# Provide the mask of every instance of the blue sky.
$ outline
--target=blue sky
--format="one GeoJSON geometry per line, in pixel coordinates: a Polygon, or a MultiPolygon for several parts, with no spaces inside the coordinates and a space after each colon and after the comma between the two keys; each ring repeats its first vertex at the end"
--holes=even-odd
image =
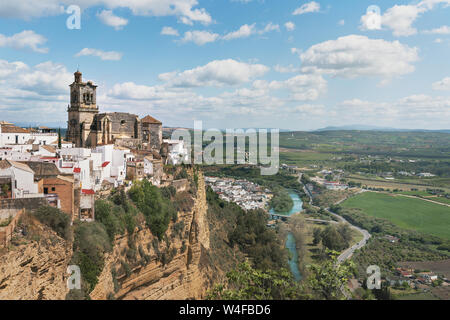
{"type": "Polygon", "coordinates": [[[384,1],[344,0],[340,1],[246,0],[55,0],[18,0],[0,5],[0,119],[14,122],[65,125],[69,95],[68,86],[73,80],[73,73],[79,65],[85,80],[93,80],[98,86],[98,104],[102,111],[128,111],[142,116],[149,114],[163,121],[164,125],[193,127],[193,120],[202,120],[206,128],[275,127],[285,129],[310,130],[328,126],[359,124],[403,128],[450,129],[450,0],[384,1]],[[70,15],[64,11],[70,4],[81,7],[81,29],[67,29],[66,21],[70,15]],[[366,11],[373,3],[379,6],[379,14],[366,11]]]}

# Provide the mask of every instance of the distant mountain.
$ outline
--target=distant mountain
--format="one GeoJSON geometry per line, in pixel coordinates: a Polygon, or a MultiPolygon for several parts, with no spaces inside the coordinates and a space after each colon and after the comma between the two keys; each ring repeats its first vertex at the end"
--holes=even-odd
{"type": "Polygon", "coordinates": [[[417,129],[402,129],[386,127],[371,126],[365,125],[349,125],[345,126],[330,126],[312,131],[320,132],[327,131],[373,131],[394,132],[433,132],[450,133],[450,129],[437,130],[417,129]]]}

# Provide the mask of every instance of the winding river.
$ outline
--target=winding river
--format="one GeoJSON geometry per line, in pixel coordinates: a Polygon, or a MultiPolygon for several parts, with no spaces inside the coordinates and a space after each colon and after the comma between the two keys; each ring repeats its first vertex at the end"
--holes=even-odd
{"type": "MultiPolygon", "coordinates": [[[[297,254],[295,239],[292,233],[287,234],[286,247],[290,251],[290,256],[288,261],[290,269],[293,275],[295,280],[297,281],[301,280],[301,275],[299,271],[298,260],[298,252],[297,254]]],[[[277,212],[272,208],[269,212],[273,214],[283,215],[290,216],[303,210],[303,203],[299,196],[295,191],[289,190],[289,194],[294,203],[292,209],[288,212],[277,212]]]]}

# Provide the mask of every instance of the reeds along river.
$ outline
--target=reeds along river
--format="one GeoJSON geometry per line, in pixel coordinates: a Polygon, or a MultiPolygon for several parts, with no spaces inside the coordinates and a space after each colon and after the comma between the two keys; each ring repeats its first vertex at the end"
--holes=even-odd
{"type": "MultiPolygon", "coordinates": [[[[296,247],[296,242],[294,237],[292,233],[288,233],[286,241],[286,247],[290,253],[288,263],[291,271],[296,281],[300,281],[302,277],[299,270],[298,261],[298,255],[296,247]]],[[[299,196],[296,192],[289,190],[289,194],[294,203],[292,209],[288,212],[275,212],[274,209],[270,209],[270,213],[274,214],[290,216],[303,210],[303,203],[299,196]]]]}

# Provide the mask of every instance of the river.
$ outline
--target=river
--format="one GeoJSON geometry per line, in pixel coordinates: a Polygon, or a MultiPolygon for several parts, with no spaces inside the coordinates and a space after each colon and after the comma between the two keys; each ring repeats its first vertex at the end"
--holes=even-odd
{"type": "MultiPolygon", "coordinates": [[[[288,233],[286,243],[286,247],[290,253],[290,257],[288,261],[289,266],[295,280],[297,281],[301,280],[301,275],[299,271],[298,260],[298,252],[297,254],[295,239],[292,233],[288,233]]],[[[273,208],[268,212],[274,214],[290,216],[303,210],[303,203],[301,199],[297,193],[289,189],[289,194],[294,203],[292,209],[288,212],[275,212],[273,208]]]]}

